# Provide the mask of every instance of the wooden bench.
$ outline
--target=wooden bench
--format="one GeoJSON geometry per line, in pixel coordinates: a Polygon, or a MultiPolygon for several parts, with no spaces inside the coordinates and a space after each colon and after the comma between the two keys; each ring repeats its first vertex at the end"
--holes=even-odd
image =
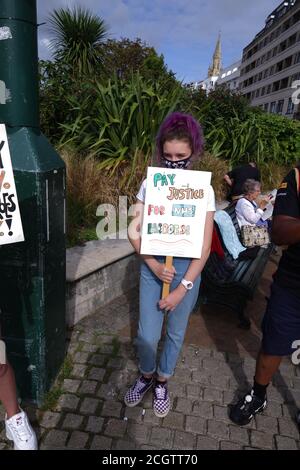
{"type": "MultiPolygon", "coordinates": [[[[216,253],[211,253],[202,274],[202,280],[197,304],[219,304],[230,308],[238,314],[240,328],[250,329],[250,322],[244,312],[247,302],[253,298],[256,287],[261,277],[274,245],[270,244],[267,248],[260,248],[258,254],[254,259],[236,260],[234,268],[225,279],[216,272],[217,264],[221,262],[216,253]]],[[[225,210],[230,216],[232,220],[240,240],[241,235],[235,211],[235,205],[231,203],[225,210]]],[[[225,257],[232,260],[232,258],[224,246],[225,257]]]]}

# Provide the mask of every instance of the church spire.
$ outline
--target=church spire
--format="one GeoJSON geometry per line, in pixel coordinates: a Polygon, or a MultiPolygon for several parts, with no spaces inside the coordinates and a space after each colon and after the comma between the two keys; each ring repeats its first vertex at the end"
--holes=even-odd
{"type": "Polygon", "coordinates": [[[208,71],[208,76],[210,77],[219,75],[221,71],[221,34],[219,31],[219,34],[215,50],[213,58],[213,62],[208,71]]]}

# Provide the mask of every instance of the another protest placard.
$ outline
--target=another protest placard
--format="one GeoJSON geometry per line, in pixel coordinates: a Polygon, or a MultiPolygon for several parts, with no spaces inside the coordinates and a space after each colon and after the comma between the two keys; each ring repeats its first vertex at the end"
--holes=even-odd
{"type": "Polygon", "coordinates": [[[0,124],[0,245],[9,244],[24,241],[23,229],[20,214],[18,201],[15,184],[11,160],[5,124],[0,124]]]}

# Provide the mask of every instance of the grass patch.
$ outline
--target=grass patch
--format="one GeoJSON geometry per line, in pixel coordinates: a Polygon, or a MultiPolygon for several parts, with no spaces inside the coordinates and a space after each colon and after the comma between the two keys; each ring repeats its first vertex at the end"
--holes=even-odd
{"type": "Polygon", "coordinates": [[[73,367],[73,363],[72,358],[68,355],[65,359],[61,367],[57,378],[53,386],[49,392],[45,395],[43,404],[40,409],[43,411],[54,410],[56,406],[57,402],[64,391],[62,385],[64,380],[70,377],[73,367]]]}

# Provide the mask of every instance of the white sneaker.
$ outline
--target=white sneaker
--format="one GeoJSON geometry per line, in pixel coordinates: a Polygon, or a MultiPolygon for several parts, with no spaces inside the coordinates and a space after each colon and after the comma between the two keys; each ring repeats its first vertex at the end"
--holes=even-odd
{"type": "Polygon", "coordinates": [[[8,439],[14,442],[14,450],[38,450],[36,434],[31,426],[26,413],[22,409],[19,413],[13,416],[9,419],[5,419],[6,435],[8,439]]]}

